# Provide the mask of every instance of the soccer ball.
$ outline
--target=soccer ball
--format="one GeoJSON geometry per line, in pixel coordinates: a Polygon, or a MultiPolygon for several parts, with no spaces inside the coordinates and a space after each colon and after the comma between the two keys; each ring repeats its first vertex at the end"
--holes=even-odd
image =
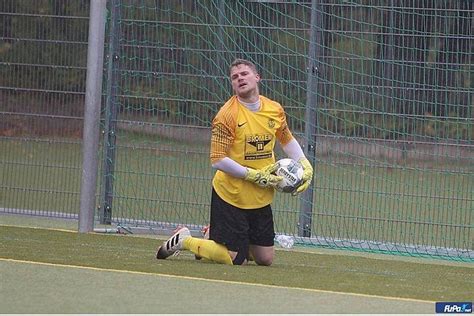
{"type": "Polygon", "coordinates": [[[275,174],[284,178],[277,184],[276,189],[281,192],[288,193],[292,193],[298,187],[302,180],[303,172],[303,168],[300,163],[292,159],[288,158],[285,158],[277,161],[278,167],[275,174]]]}

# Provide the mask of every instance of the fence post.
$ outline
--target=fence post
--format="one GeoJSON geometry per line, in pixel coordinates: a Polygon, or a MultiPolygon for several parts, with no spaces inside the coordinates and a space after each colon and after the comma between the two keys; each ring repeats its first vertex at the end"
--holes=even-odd
{"type": "Polygon", "coordinates": [[[79,224],[78,230],[82,233],[93,231],[95,206],[96,200],[96,191],[98,167],[99,130],[100,112],[102,90],[103,64],[106,0],[90,1],[90,16],[89,25],[86,88],[83,139],[83,158],[80,203],[79,224]]]}
{"type": "Polygon", "coordinates": [[[111,20],[109,32],[109,44],[107,56],[108,61],[107,74],[105,115],[104,138],[104,153],[101,195],[101,202],[99,218],[101,224],[111,224],[112,215],[113,189],[114,175],[116,155],[116,138],[117,98],[118,80],[120,59],[119,52],[120,28],[118,23],[120,19],[120,0],[112,0],[110,3],[111,20]]]}
{"type": "Polygon", "coordinates": [[[225,52],[225,38],[224,40],[225,29],[224,25],[226,25],[225,12],[225,0],[219,0],[217,9],[218,13],[218,24],[219,26],[217,31],[216,46],[218,50],[218,55],[219,57],[217,62],[219,69],[223,74],[225,76],[227,76],[226,60],[224,50],[225,52]]]}
{"type": "MultiPolygon", "coordinates": [[[[320,66],[318,45],[321,46],[322,15],[319,0],[312,0],[311,11],[311,22],[310,39],[308,57],[308,72],[306,100],[304,150],[306,156],[314,167],[317,160],[315,156],[317,124],[316,108],[318,105],[318,91],[318,78],[321,71],[320,66]]],[[[311,237],[312,223],[312,211],[314,190],[312,184],[301,196],[301,206],[299,216],[298,231],[298,235],[302,237],[311,237]]]]}

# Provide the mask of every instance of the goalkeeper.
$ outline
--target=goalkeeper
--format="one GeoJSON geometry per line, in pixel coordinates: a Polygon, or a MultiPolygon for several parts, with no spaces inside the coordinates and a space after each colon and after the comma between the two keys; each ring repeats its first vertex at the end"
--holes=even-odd
{"type": "Polygon", "coordinates": [[[211,145],[210,157],[212,165],[217,171],[212,182],[212,193],[210,215],[210,233],[209,240],[192,237],[188,229],[184,227],[176,231],[174,235],[160,246],[157,252],[157,259],[164,259],[180,250],[189,250],[197,256],[221,263],[237,265],[245,264],[250,258],[258,264],[268,266],[272,264],[274,256],[274,225],[271,204],[274,194],[274,187],[282,178],[273,174],[277,167],[275,162],[274,147],[277,140],[287,156],[301,163],[304,169],[303,180],[293,194],[298,194],[309,188],[313,175],[313,168],[305,156],[299,144],[292,134],[287,124],[285,111],[280,104],[260,94],[259,89],[260,76],[254,64],[244,59],[237,59],[230,65],[230,80],[235,94],[222,106],[212,122],[211,145]]]}

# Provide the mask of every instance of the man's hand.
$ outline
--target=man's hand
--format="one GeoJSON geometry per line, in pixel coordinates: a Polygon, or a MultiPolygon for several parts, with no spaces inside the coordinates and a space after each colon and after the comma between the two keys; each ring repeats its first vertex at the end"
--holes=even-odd
{"type": "Polygon", "coordinates": [[[250,168],[247,168],[247,173],[245,177],[245,180],[253,182],[262,187],[275,187],[284,177],[273,175],[275,174],[271,174],[276,171],[278,167],[278,163],[275,163],[258,170],[250,168]]]}
{"type": "Polygon", "coordinates": [[[301,193],[307,189],[311,183],[313,176],[313,168],[307,158],[303,158],[299,160],[299,162],[303,168],[303,174],[301,183],[293,194],[294,195],[301,193]]]}

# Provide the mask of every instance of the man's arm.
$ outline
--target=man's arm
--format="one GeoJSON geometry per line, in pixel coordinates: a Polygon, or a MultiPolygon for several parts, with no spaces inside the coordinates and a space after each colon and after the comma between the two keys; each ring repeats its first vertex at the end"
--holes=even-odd
{"type": "Polygon", "coordinates": [[[224,157],[224,158],[212,164],[213,168],[215,168],[235,177],[242,178],[246,180],[254,183],[262,187],[274,187],[282,180],[282,176],[277,176],[272,173],[276,171],[278,164],[271,164],[259,170],[245,167],[228,157],[224,157]]]}
{"type": "Polygon", "coordinates": [[[243,178],[246,176],[247,172],[247,168],[246,168],[238,163],[232,159],[228,157],[224,157],[224,158],[212,164],[212,167],[216,169],[220,170],[228,174],[237,178],[243,178]]]}
{"type": "Polygon", "coordinates": [[[288,157],[298,162],[301,158],[305,158],[305,156],[302,149],[297,140],[293,138],[293,139],[283,146],[282,147],[283,151],[285,152],[288,157]]]}

